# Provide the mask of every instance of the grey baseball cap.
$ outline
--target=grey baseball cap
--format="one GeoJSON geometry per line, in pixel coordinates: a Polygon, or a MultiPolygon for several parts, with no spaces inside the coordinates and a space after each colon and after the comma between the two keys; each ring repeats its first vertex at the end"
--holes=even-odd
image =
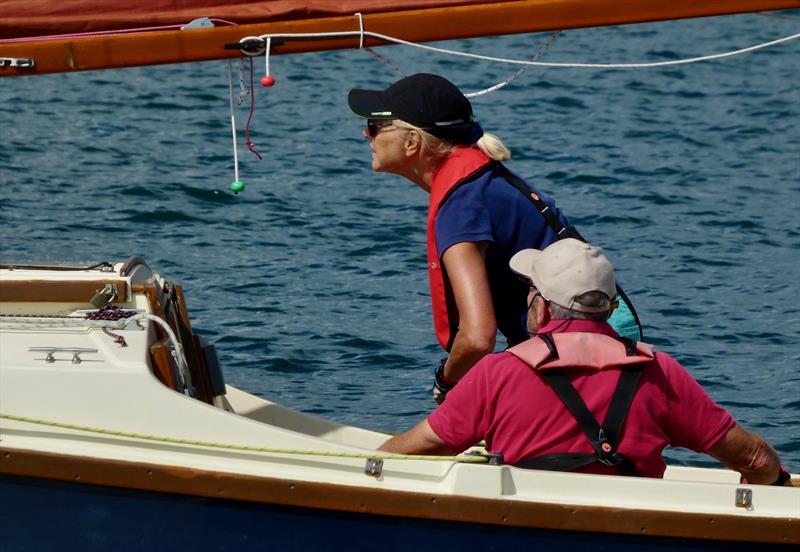
{"type": "Polygon", "coordinates": [[[567,309],[583,312],[602,312],[608,309],[617,292],[613,267],[600,248],[572,238],[567,238],[555,242],[543,250],[527,249],[517,252],[510,260],[510,268],[516,273],[529,279],[547,300],[567,309]],[[609,299],[609,307],[588,307],[575,302],[576,298],[589,291],[598,291],[604,293],[609,299]]]}

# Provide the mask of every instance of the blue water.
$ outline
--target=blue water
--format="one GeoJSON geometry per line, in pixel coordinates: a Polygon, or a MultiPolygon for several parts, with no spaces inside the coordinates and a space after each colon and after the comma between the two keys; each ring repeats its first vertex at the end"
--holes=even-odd
{"type": "MultiPolygon", "coordinates": [[[[366,53],[352,50],[271,58],[276,87],[257,90],[251,137],[265,158],[260,161],[240,146],[243,193],[235,197],[227,189],[233,177],[225,62],[218,62],[0,80],[0,259],[6,262],[90,262],[142,255],[156,271],[185,284],[194,328],[217,345],[228,382],[291,407],[359,426],[392,431],[407,428],[431,410],[430,376],[441,355],[433,337],[425,269],[426,195],[401,178],[370,173],[370,152],[344,99],[351,86],[382,87],[396,79],[392,70],[366,53]]],[[[515,154],[510,166],[555,198],[587,238],[605,247],[640,312],[649,341],[679,358],[713,396],[747,426],[769,439],[792,468],[800,471],[800,305],[796,288],[800,279],[800,40],[721,61],[648,70],[532,69],[506,89],[473,101],[483,127],[500,135],[515,154]]],[[[800,19],[797,10],[776,16],[750,15],[564,32],[543,60],[599,63],[660,61],[728,51],[796,33],[800,19]]],[[[485,88],[514,73],[515,67],[438,56],[404,47],[379,49],[406,72],[439,72],[469,91],[485,88]]],[[[532,57],[548,39],[547,33],[442,43],[444,47],[521,59],[532,57]]],[[[706,464],[704,456],[669,451],[671,461],[706,464]]],[[[238,111],[242,141],[248,101],[238,111]]]]}

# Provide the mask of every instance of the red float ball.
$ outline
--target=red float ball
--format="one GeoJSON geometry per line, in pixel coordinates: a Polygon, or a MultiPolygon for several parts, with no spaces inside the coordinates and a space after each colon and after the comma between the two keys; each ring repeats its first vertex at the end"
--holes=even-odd
{"type": "Polygon", "coordinates": [[[275,83],[275,78],[269,75],[266,75],[262,77],[261,76],[260,83],[263,87],[272,87],[275,83]]]}

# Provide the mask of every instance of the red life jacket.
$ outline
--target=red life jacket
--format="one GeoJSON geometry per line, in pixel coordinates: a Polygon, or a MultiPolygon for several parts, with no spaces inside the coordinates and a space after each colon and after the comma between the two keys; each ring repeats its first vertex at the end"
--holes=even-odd
{"type": "Polygon", "coordinates": [[[434,326],[437,339],[443,349],[449,352],[457,331],[459,319],[454,299],[443,270],[436,242],[435,222],[438,211],[455,187],[474,179],[473,174],[489,163],[490,159],[480,149],[468,147],[460,147],[451,153],[433,175],[429,203],[427,223],[427,251],[428,269],[434,326]]]}
{"type": "Polygon", "coordinates": [[[542,339],[530,339],[507,350],[535,370],[545,370],[557,368],[577,368],[601,370],[650,361],[654,358],[652,345],[636,341],[636,354],[628,356],[624,342],[604,334],[584,332],[561,332],[549,334],[553,340],[558,352],[558,358],[553,358],[546,341],[542,339]]]}

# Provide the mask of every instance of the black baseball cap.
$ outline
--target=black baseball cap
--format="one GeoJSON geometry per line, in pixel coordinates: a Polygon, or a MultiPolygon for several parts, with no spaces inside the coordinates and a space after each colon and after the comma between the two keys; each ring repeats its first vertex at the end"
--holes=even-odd
{"type": "Polygon", "coordinates": [[[423,129],[435,136],[459,144],[473,144],[484,134],[479,124],[474,121],[472,107],[469,101],[457,87],[445,78],[432,74],[420,73],[403,78],[384,90],[351,89],[348,96],[349,108],[358,116],[369,119],[382,119],[386,120],[399,119],[423,129]]]}

